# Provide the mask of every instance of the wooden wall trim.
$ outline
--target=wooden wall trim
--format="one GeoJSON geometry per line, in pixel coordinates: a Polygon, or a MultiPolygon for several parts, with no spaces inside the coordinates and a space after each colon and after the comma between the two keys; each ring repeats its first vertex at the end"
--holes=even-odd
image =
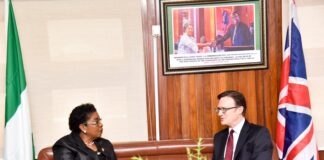
{"type": "Polygon", "coordinates": [[[146,90],[146,100],[147,108],[148,136],[148,140],[156,140],[155,121],[155,109],[154,102],[155,104],[154,96],[154,92],[153,63],[152,42],[152,36],[151,26],[155,24],[156,20],[155,11],[155,1],[149,0],[141,0],[142,19],[143,41],[144,56],[145,68],[146,90]]]}

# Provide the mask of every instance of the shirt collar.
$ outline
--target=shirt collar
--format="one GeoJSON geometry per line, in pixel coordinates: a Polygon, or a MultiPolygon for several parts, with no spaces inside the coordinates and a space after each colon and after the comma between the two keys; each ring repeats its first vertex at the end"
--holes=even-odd
{"type": "Polygon", "coordinates": [[[235,127],[231,128],[229,128],[229,133],[232,128],[234,131],[234,133],[236,133],[240,134],[240,132],[242,129],[245,122],[245,118],[243,118],[235,127]]]}

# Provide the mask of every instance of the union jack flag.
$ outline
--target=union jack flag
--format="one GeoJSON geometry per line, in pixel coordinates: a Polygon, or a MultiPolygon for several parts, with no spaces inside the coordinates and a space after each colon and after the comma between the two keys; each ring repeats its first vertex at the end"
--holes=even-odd
{"type": "Polygon", "coordinates": [[[279,158],[283,160],[319,160],[312,119],[309,93],[307,85],[307,80],[305,64],[301,39],[301,35],[297,23],[295,2],[292,0],[290,2],[290,25],[289,25],[286,37],[285,49],[283,55],[283,60],[281,77],[281,81],[277,119],[277,127],[276,142],[279,158]]]}

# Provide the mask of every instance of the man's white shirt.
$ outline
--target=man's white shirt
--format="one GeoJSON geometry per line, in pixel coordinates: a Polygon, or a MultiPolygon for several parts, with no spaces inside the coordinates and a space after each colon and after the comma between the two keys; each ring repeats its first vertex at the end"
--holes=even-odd
{"type": "MultiPolygon", "coordinates": [[[[241,131],[245,122],[245,118],[244,118],[233,128],[229,128],[228,127],[229,131],[228,133],[230,133],[230,131],[233,129],[234,130],[233,135],[233,154],[232,159],[234,159],[234,155],[238,139],[241,131]]],[[[225,156],[226,150],[228,138],[229,138],[229,134],[228,135],[225,147],[224,154],[224,158],[225,156]]]]}

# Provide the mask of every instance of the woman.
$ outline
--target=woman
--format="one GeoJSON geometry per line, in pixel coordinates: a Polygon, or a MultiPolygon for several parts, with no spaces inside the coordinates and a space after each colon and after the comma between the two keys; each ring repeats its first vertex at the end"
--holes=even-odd
{"type": "Polygon", "coordinates": [[[72,111],[69,118],[69,126],[71,133],[63,137],[56,142],[53,147],[54,157],[55,160],[115,160],[117,159],[112,145],[110,141],[101,137],[103,129],[103,125],[99,116],[93,104],[86,103],[76,107],[72,111]]]}

